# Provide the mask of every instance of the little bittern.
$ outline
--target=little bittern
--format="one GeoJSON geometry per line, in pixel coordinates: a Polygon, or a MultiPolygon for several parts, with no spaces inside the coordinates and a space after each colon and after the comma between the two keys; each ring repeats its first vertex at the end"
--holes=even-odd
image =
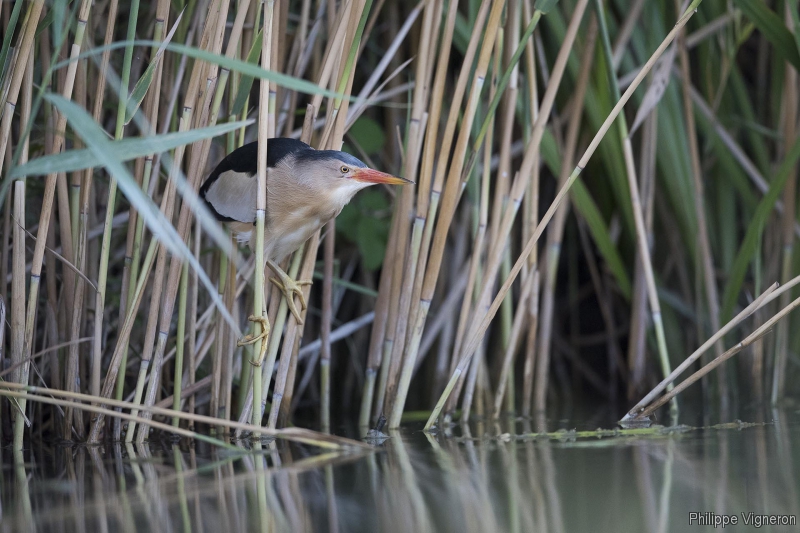
{"type": "MultiPolygon", "coordinates": [[[[298,294],[303,310],[307,306],[300,287],[311,281],[294,281],[277,264],[297,249],[328,221],[336,217],[358,191],[373,184],[405,184],[411,181],[368,168],[366,164],[348,153],[332,150],[317,150],[298,140],[287,138],[272,138],[267,141],[267,205],[265,221],[265,261],[278,277],[270,280],[282,289],[290,311],[298,322],[302,322],[293,297],[298,294]]],[[[200,195],[219,220],[227,222],[239,242],[246,242],[251,249],[255,249],[255,236],[257,190],[258,142],[253,142],[235,150],[220,162],[201,187],[200,195]]],[[[263,339],[259,361],[263,360],[269,328],[267,317],[250,316],[248,320],[262,324],[261,335],[245,337],[239,344],[247,344],[263,339]]]]}

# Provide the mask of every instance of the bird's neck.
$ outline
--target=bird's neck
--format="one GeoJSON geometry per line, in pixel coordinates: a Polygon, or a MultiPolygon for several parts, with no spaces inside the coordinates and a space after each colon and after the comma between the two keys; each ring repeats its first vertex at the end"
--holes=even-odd
{"type": "Polygon", "coordinates": [[[273,169],[268,180],[268,215],[267,236],[272,253],[270,258],[279,261],[298,248],[326,223],[337,216],[357,191],[356,187],[325,190],[312,184],[298,180],[294,180],[285,174],[276,176],[273,169]]]}
{"type": "Polygon", "coordinates": [[[356,182],[344,182],[340,185],[332,188],[321,186],[310,180],[297,179],[281,169],[271,170],[268,182],[268,216],[271,223],[280,225],[284,219],[298,217],[310,219],[318,219],[322,225],[338,215],[344,207],[363,186],[356,182]]]}

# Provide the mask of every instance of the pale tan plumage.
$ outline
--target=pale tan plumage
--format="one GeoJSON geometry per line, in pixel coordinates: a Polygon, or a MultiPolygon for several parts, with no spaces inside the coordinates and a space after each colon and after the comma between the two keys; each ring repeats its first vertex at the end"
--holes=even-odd
{"type": "MultiPolygon", "coordinates": [[[[363,162],[344,152],[329,150],[316,150],[298,140],[277,138],[268,140],[267,206],[265,224],[265,259],[280,279],[274,281],[283,288],[290,309],[299,322],[301,317],[294,304],[292,294],[300,294],[303,309],[305,305],[299,286],[305,282],[294,282],[276,264],[297,249],[328,221],[336,217],[358,191],[375,183],[394,184],[411,183],[407,180],[368,168],[363,162]]],[[[200,195],[219,219],[227,222],[231,230],[240,242],[245,242],[254,250],[256,241],[255,228],[257,190],[257,143],[251,143],[234,151],[221,161],[200,189],[200,195]]],[[[261,322],[268,329],[262,317],[250,319],[261,322]]]]}

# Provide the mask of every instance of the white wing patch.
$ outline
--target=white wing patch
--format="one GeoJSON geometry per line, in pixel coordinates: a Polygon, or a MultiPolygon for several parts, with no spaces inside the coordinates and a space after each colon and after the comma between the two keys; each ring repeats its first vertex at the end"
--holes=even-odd
{"type": "Polygon", "coordinates": [[[251,223],[256,220],[257,179],[255,175],[250,175],[229,170],[223,173],[211,185],[206,193],[206,199],[220,215],[239,221],[251,223]]]}

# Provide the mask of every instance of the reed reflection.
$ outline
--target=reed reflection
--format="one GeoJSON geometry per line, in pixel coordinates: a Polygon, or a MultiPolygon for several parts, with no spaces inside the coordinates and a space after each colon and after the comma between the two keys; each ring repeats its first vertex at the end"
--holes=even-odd
{"type": "Polygon", "coordinates": [[[394,433],[371,451],[352,453],[326,452],[293,443],[267,442],[242,447],[241,453],[212,449],[201,443],[152,442],[146,445],[117,445],[110,448],[39,446],[22,454],[2,450],[2,531],[262,531],[471,531],[552,532],[637,530],[651,532],[684,531],[690,511],[736,514],[746,512],[798,515],[797,456],[800,427],[785,414],[774,415],[775,423],[755,427],[707,429],[661,436],[581,439],[536,437],[529,422],[478,423],[449,429],[448,436],[406,430],[394,433]]]}

